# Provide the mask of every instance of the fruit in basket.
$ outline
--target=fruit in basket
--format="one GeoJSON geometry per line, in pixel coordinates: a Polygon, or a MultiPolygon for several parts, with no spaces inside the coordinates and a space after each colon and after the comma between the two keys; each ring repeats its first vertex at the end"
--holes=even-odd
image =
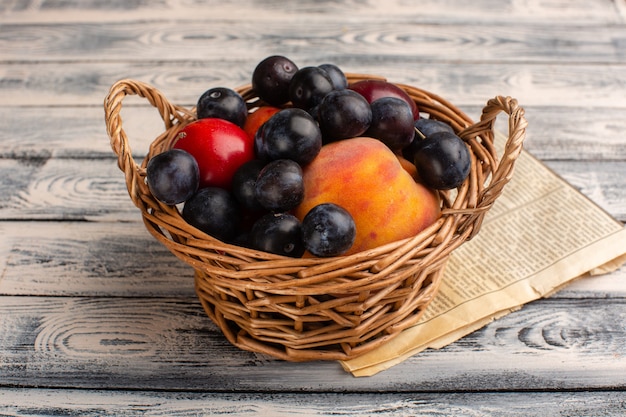
{"type": "Polygon", "coordinates": [[[372,102],[370,106],[372,115],[372,121],[365,135],[379,139],[391,149],[396,152],[400,151],[411,143],[415,135],[413,114],[409,105],[403,100],[396,97],[382,97],[372,102]]]}
{"type": "Polygon", "coordinates": [[[255,195],[261,206],[267,210],[274,212],[286,212],[291,210],[301,202],[304,196],[304,192],[303,171],[299,164],[294,161],[287,159],[280,159],[268,163],[260,172],[255,183],[255,195]]]}
{"type": "Polygon", "coordinates": [[[412,142],[402,150],[402,154],[408,161],[414,161],[415,152],[419,148],[421,140],[425,137],[427,137],[437,132],[446,131],[455,135],[454,129],[448,124],[439,120],[427,118],[421,118],[415,121],[414,126],[417,130],[414,134],[412,142]]]}
{"type": "Polygon", "coordinates": [[[276,113],[281,110],[279,107],[269,106],[261,106],[253,112],[249,114],[244,125],[244,130],[248,135],[253,140],[258,129],[268,120],[276,113]]]}
{"type": "Polygon", "coordinates": [[[289,86],[289,96],[294,106],[306,110],[311,109],[320,104],[325,95],[334,90],[334,86],[332,80],[326,71],[318,67],[314,67],[310,66],[299,69],[294,75],[289,86]]]}
{"type": "Polygon", "coordinates": [[[324,146],[315,160],[303,168],[304,190],[304,200],[296,207],[294,214],[301,220],[315,206],[325,203],[334,203],[346,209],[354,219],[356,227],[356,235],[354,244],[346,254],[354,253],[415,235],[438,219],[440,215],[440,202],[436,192],[416,182],[412,176],[404,169],[397,156],[377,138],[359,137],[331,143],[324,146]]]}
{"type": "Polygon", "coordinates": [[[273,106],[279,106],[289,101],[289,87],[291,80],[298,69],[297,65],[289,59],[283,56],[278,55],[274,55],[266,58],[257,64],[252,75],[252,88],[261,99],[273,106]]]}
{"type": "Polygon", "coordinates": [[[226,120],[217,118],[206,118],[193,121],[178,132],[173,148],[182,149],[190,153],[198,163],[200,175],[200,188],[212,186],[230,189],[234,172],[244,163],[255,157],[254,146],[254,141],[246,134],[244,130],[235,124],[226,120]]]}
{"type": "Polygon", "coordinates": [[[325,142],[330,142],[362,135],[370,126],[372,119],[372,112],[369,104],[364,97],[354,91],[346,89],[334,90],[326,95],[321,102],[317,110],[318,118],[321,130],[323,134],[325,142]]]}
{"type": "Polygon", "coordinates": [[[240,208],[231,193],[219,187],[207,187],[199,190],[192,197],[186,201],[182,211],[182,217],[190,224],[200,230],[222,241],[228,242],[233,240],[237,236],[241,220],[240,208]]]}
{"type": "Polygon", "coordinates": [[[415,164],[407,159],[401,155],[395,154],[404,170],[408,172],[416,181],[420,182],[418,173],[415,164]]]}
{"type": "Polygon", "coordinates": [[[219,118],[227,120],[243,128],[247,118],[248,112],[246,103],[240,94],[231,89],[223,87],[216,87],[208,90],[201,95],[197,103],[196,110],[198,119],[209,118],[219,118]]]}
{"type": "Polygon", "coordinates": [[[147,164],[146,175],[147,184],[153,196],[163,203],[171,205],[182,203],[192,196],[197,190],[199,186],[199,170],[198,165],[194,157],[186,151],[178,149],[170,149],[151,158],[147,164]]]}
{"type": "Polygon", "coordinates": [[[469,174],[471,166],[471,156],[468,148],[463,139],[452,133],[444,131],[431,134],[418,142],[414,156],[414,162],[420,178],[429,187],[440,190],[444,190],[456,188],[462,184],[469,174]]]}
{"type": "Polygon", "coordinates": [[[451,125],[442,121],[434,119],[426,118],[421,118],[415,121],[414,126],[417,129],[425,136],[429,136],[435,133],[442,131],[446,131],[451,133],[455,133],[451,125]]]}
{"type": "Polygon", "coordinates": [[[256,197],[255,190],[256,182],[259,174],[265,165],[265,162],[258,159],[253,159],[241,165],[233,175],[232,184],[232,193],[242,208],[246,209],[253,212],[258,212],[263,211],[263,208],[256,197]]]}
{"type": "Polygon", "coordinates": [[[312,161],[320,151],[322,144],[322,134],[317,123],[310,114],[300,108],[286,108],[273,115],[257,132],[255,136],[255,148],[259,159],[275,160],[280,159],[290,159],[303,166],[312,161]]]}
{"type": "Polygon", "coordinates": [[[291,214],[285,213],[268,213],[258,219],[252,227],[249,238],[250,246],[256,249],[271,253],[298,258],[303,256],[305,249],[302,234],[302,226],[300,220],[291,214]]]}
{"type": "Polygon", "coordinates": [[[348,82],[347,78],[345,74],[337,65],[326,63],[327,64],[322,64],[317,67],[322,68],[329,76],[333,84],[334,90],[339,90],[344,89],[348,87],[348,82]]]}
{"type": "Polygon", "coordinates": [[[261,250],[299,257],[300,247],[295,245],[295,234],[302,232],[301,243],[315,256],[332,256],[355,253],[415,235],[436,221],[442,214],[437,190],[453,188],[464,180],[469,166],[469,152],[464,143],[442,122],[426,119],[422,121],[416,104],[404,90],[397,85],[378,79],[363,80],[349,85],[340,67],[330,64],[300,68],[284,56],[271,56],[260,62],[254,70],[252,86],[262,103],[254,112],[238,118],[246,104],[238,93],[226,88],[208,89],[198,102],[198,114],[207,116],[184,127],[175,139],[174,148],[189,152],[198,163],[200,191],[186,202],[184,216],[190,223],[212,235],[227,241],[247,234],[246,244],[261,250]],[[414,132],[418,126],[430,133],[426,138],[414,132]],[[224,224],[202,224],[217,218],[224,224]],[[203,211],[208,220],[193,214],[203,211]],[[226,211],[232,218],[229,222],[223,217],[226,211]],[[215,214],[209,216],[207,207],[211,207],[215,214]],[[239,97],[238,105],[228,100],[239,97]],[[451,137],[458,139],[463,146],[454,143],[451,137]],[[202,205],[196,201],[203,194],[202,205]],[[228,194],[217,193],[216,187],[228,194]]]}
{"type": "Polygon", "coordinates": [[[350,213],[342,207],[332,203],[323,203],[312,208],[304,217],[302,221],[302,236],[305,248],[315,256],[322,257],[338,256],[343,254],[349,250],[354,243],[356,236],[356,225],[354,220],[350,213]]]}
{"type": "Polygon", "coordinates": [[[361,94],[370,103],[382,97],[397,97],[407,102],[411,108],[413,114],[414,120],[419,119],[419,110],[416,103],[411,98],[402,88],[392,83],[383,80],[375,79],[370,79],[366,80],[358,81],[350,85],[349,88],[361,94]]]}

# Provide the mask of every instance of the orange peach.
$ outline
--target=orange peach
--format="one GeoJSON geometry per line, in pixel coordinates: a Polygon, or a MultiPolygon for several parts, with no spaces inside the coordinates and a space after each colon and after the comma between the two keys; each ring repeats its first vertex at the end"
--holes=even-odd
{"type": "Polygon", "coordinates": [[[305,195],[304,200],[295,210],[295,215],[301,219],[316,205],[329,202],[343,206],[353,217],[356,224],[356,238],[352,248],[345,254],[352,254],[415,235],[436,221],[440,216],[440,202],[436,192],[416,182],[397,157],[388,147],[378,140],[366,137],[360,137],[335,142],[323,146],[318,156],[304,168],[304,183],[305,195]]]}
{"type": "Polygon", "coordinates": [[[403,157],[404,156],[397,155],[396,156],[405,171],[407,171],[413,178],[417,180],[418,176],[417,168],[416,168],[415,164],[414,164],[403,157]]]}

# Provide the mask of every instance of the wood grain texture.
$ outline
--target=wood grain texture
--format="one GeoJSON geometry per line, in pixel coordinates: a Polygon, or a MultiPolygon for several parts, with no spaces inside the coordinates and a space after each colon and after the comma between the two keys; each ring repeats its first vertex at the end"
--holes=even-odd
{"type": "Polygon", "coordinates": [[[537,0],[518,1],[514,0],[482,0],[479,4],[458,0],[447,0],[443,2],[435,0],[419,1],[419,8],[400,0],[389,0],[383,4],[374,0],[344,0],[329,2],[303,1],[286,3],[279,0],[256,2],[241,0],[198,0],[194,1],[180,0],[163,0],[148,2],[140,0],[116,0],[104,2],[96,0],[70,0],[59,2],[33,2],[29,0],[15,0],[0,6],[0,17],[12,22],[109,21],[155,19],[207,19],[220,20],[238,18],[244,20],[261,20],[281,18],[292,18],[302,15],[312,18],[318,17],[349,16],[355,19],[377,18],[384,13],[386,19],[409,18],[416,21],[428,21],[434,19],[448,21],[491,22],[495,21],[516,22],[552,22],[555,18],[583,24],[604,23],[618,23],[624,21],[624,15],[619,13],[621,1],[602,0],[591,2],[583,0],[556,0],[548,2],[537,0]]]}
{"type": "MultiPolygon", "coordinates": [[[[609,213],[626,223],[626,2],[622,0],[421,0],[256,1],[250,0],[15,0],[0,2],[0,352],[0,414],[10,416],[76,415],[93,416],[303,415],[484,416],[622,416],[626,407],[626,280],[626,267],[604,276],[582,278],[547,299],[536,301],[440,350],[428,350],[372,378],[352,378],[336,362],[292,364],[233,348],[210,322],[194,294],[192,270],[146,233],[137,210],[131,203],[105,132],[102,102],[111,84],[124,77],[151,83],[176,104],[192,107],[200,94],[210,87],[247,85],[256,62],[272,53],[286,54],[302,66],[333,62],[349,72],[370,72],[441,94],[476,120],[486,100],[498,94],[518,98],[530,123],[525,148],[609,213]]],[[[163,126],[156,111],[143,100],[127,98],[122,115],[135,157],[141,159],[163,126]]]]}
{"type": "Polygon", "coordinates": [[[27,163],[24,169],[20,160],[0,160],[0,171],[8,177],[15,176],[6,186],[6,191],[0,201],[4,219],[47,219],[68,220],[113,219],[121,221],[139,218],[127,211],[134,207],[130,202],[123,175],[112,159],[104,160],[74,159],[70,163],[63,159],[48,159],[40,166],[33,167],[27,163]],[[126,216],[123,212],[127,212],[131,216],[126,216]],[[20,178],[20,173],[26,176],[20,178]]]}
{"type": "Polygon", "coordinates": [[[438,351],[426,351],[383,373],[370,378],[354,378],[344,372],[336,362],[302,363],[281,362],[258,354],[240,351],[229,344],[209,320],[196,300],[180,298],[99,298],[4,297],[0,309],[0,329],[5,336],[0,342],[3,359],[0,378],[7,386],[63,388],[95,388],[106,385],[110,389],[142,389],[274,392],[279,391],[359,392],[373,389],[394,392],[468,390],[570,390],[582,385],[590,389],[626,389],[626,338],[622,324],[626,311],[626,303],[619,299],[599,303],[586,300],[544,300],[533,303],[438,351]]]}
{"type": "Polygon", "coordinates": [[[626,188],[626,161],[585,161],[575,164],[571,164],[566,161],[547,161],[547,165],[554,170],[576,188],[597,204],[622,222],[626,222],[626,198],[622,193],[626,188]],[[598,184],[604,184],[599,187],[598,184]]]}
{"type": "Polygon", "coordinates": [[[176,258],[162,245],[149,235],[140,222],[117,223],[65,222],[38,222],[34,224],[19,222],[0,224],[3,237],[0,247],[0,294],[70,296],[115,296],[119,297],[150,296],[180,296],[193,297],[193,269],[176,258]]]}
{"type": "Polygon", "coordinates": [[[9,417],[43,415],[64,415],[70,410],[77,415],[88,417],[114,416],[119,417],[144,416],[166,416],[173,417],[210,415],[243,416],[374,416],[388,417],[441,416],[469,417],[482,416],[500,417],[561,416],[622,416],[626,403],[622,393],[607,391],[603,392],[489,393],[366,393],[362,394],[342,393],[275,393],[267,394],[243,393],[146,392],[62,390],[5,389],[0,391],[0,414],[9,417]]]}
{"type": "MultiPolygon", "coordinates": [[[[309,52],[293,58],[300,66],[315,65],[321,62],[330,62],[339,65],[347,71],[383,75],[391,81],[413,85],[437,93],[459,106],[484,106],[487,100],[497,95],[509,95],[518,99],[524,107],[530,106],[580,108],[592,114],[607,108],[625,111],[626,105],[621,94],[626,75],[625,66],[620,63],[595,62],[595,58],[589,57],[590,62],[574,62],[556,66],[552,62],[494,63],[470,60],[461,63],[454,61],[441,62],[428,60],[416,53],[411,53],[404,56],[380,58],[367,56],[330,56],[318,57],[309,52]]],[[[122,62],[80,62],[68,68],[54,63],[8,63],[0,71],[0,106],[6,107],[61,106],[102,107],[102,102],[112,84],[122,78],[130,78],[149,83],[159,90],[173,103],[190,107],[195,105],[200,95],[209,88],[217,86],[236,87],[250,83],[252,73],[260,55],[238,58],[230,57],[217,60],[193,60],[187,59],[162,62],[152,59],[137,62],[126,60],[122,62]]],[[[128,104],[142,104],[131,99],[128,104]]]]}
{"type": "Polygon", "coordinates": [[[204,21],[169,21],[111,22],[105,26],[91,23],[21,24],[4,23],[0,39],[4,59],[14,61],[109,60],[184,60],[189,58],[191,49],[194,56],[220,57],[226,49],[230,59],[239,60],[252,59],[257,61],[278,51],[299,61],[303,59],[302,51],[318,50],[318,60],[351,59],[375,50],[380,59],[417,56],[426,61],[449,61],[452,55],[462,60],[492,62],[566,62],[577,61],[581,55],[592,62],[620,63],[623,59],[620,43],[613,40],[625,38],[625,27],[600,25],[594,26],[525,23],[515,24],[494,22],[488,26],[457,23],[415,23],[409,19],[397,19],[392,26],[376,17],[354,21],[347,19],[339,23],[324,16],[309,18],[306,25],[299,25],[297,20],[289,19],[267,22],[239,21],[235,27],[229,21],[213,21],[209,27],[204,21]]]}

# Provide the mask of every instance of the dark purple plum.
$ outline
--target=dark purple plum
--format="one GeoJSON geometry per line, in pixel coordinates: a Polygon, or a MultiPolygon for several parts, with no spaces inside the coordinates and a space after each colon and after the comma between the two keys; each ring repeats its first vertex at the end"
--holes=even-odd
{"type": "Polygon", "coordinates": [[[286,108],[273,115],[257,132],[255,136],[255,145],[257,152],[262,158],[270,160],[285,159],[290,159],[303,166],[312,161],[318,154],[322,145],[322,134],[317,123],[309,113],[299,108],[286,108]]]}
{"type": "Polygon", "coordinates": [[[302,229],[304,245],[307,250],[314,255],[320,257],[338,256],[341,255],[350,249],[354,243],[356,235],[356,226],[353,218],[348,211],[338,205],[331,203],[325,203],[313,207],[305,216],[302,221],[302,229]]]}
{"type": "Polygon", "coordinates": [[[183,202],[190,198],[197,190],[199,186],[199,168],[196,159],[186,151],[178,149],[172,149],[154,156],[150,159],[147,165],[146,176],[148,187],[155,198],[164,203],[170,205],[175,205],[183,202]]]}
{"type": "Polygon", "coordinates": [[[207,234],[225,242],[231,241],[238,235],[241,218],[241,214],[239,205],[233,195],[225,189],[217,187],[207,187],[199,190],[185,203],[182,212],[182,217],[191,225],[207,234]]]}
{"type": "Polygon", "coordinates": [[[274,55],[266,58],[257,64],[253,72],[252,79],[252,88],[261,99],[273,106],[279,106],[284,104],[290,100],[289,93],[289,86],[292,78],[298,70],[297,64],[284,56],[274,55]]]}
{"type": "Polygon", "coordinates": [[[462,139],[453,133],[444,131],[432,134],[419,142],[414,155],[414,162],[420,178],[423,183],[429,187],[440,190],[444,190],[456,188],[462,184],[469,174],[471,166],[471,156],[468,147],[462,139]]]}
{"type": "Polygon", "coordinates": [[[323,69],[329,76],[333,84],[334,90],[339,90],[344,89],[348,87],[348,82],[347,78],[345,74],[337,65],[327,63],[319,65],[319,68],[323,69]]]}
{"type": "Polygon", "coordinates": [[[349,88],[364,96],[369,103],[383,97],[396,97],[405,100],[411,107],[414,119],[415,120],[420,119],[419,110],[415,101],[411,99],[407,92],[398,86],[387,81],[376,79],[358,81],[350,85],[349,88]]]}
{"type": "Polygon", "coordinates": [[[414,127],[420,131],[426,137],[438,132],[447,131],[453,134],[455,133],[451,125],[439,120],[426,118],[421,118],[414,122],[414,127]]]}
{"type": "Polygon", "coordinates": [[[370,105],[364,97],[354,91],[347,89],[335,90],[327,94],[319,105],[318,112],[319,125],[323,135],[325,143],[359,136],[363,134],[370,126],[372,119],[372,112],[370,105]]]}
{"type": "Polygon", "coordinates": [[[252,248],[271,253],[297,258],[302,257],[305,251],[302,235],[302,229],[300,221],[293,215],[286,213],[270,213],[261,217],[254,223],[249,236],[249,243],[252,248]]]}
{"type": "Polygon", "coordinates": [[[334,87],[332,80],[326,71],[318,67],[305,67],[300,69],[296,72],[291,80],[289,88],[289,96],[294,106],[306,110],[313,108],[321,102],[325,95],[332,91],[334,87]]]}
{"type": "Polygon", "coordinates": [[[241,95],[232,89],[221,87],[216,87],[208,90],[201,95],[198,101],[196,110],[198,119],[209,118],[218,118],[227,120],[243,128],[246,121],[248,112],[246,104],[241,95]]]}
{"type": "Polygon", "coordinates": [[[395,152],[399,151],[409,145],[412,141],[414,137],[414,121],[412,112],[410,106],[403,100],[396,97],[383,97],[371,102],[372,121],[365,135],[378,139],[384,143],[395,152]]]}
{"type": "Polygon", "coordinates": [[[413,161],[414,159],[415,153],[424,137],[428,137],[435,133],[445,131],[455,135],[453,128],[448,124],[442,121],[428,118],[420,118],[414,122],[414,128],[417,130],[414,134],[412,142],[402,150],[403,157],[409,161],[413,161]]]}
{"type": "Polygon", "coordinates": [[[282,212],[286,212],[294,208],[301,203],[304,197],[304,191],[303,174],[301,166],[293,160],[285,159],[279,159],[268,163],[260,172],[255,185],[255,195],[260,204],[266,209],[275,213],[282,212]]]}
{"type": "Polygon", "coordinates": [[[256,181],[260,172],[265,165],[264,161],[257,159],[253,159],[241,165],[235,172],[232,179],[232,193],[242,208],[255,212],[263,210],[263,208],[256,198],[255,189],[256,181]]]}

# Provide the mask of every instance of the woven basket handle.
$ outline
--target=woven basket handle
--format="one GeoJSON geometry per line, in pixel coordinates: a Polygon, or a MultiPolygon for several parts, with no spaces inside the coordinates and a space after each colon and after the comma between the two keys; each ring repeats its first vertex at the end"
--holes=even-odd
{"type": "Polygon", "coordinates": [[[504,187],[512,177],[515,163],[523,148],[523,144],[526,134],[527,122],[524,115],[524,109],[518,105],[517,100],[511,97],[498,96],[488,101],[482,112],[480,121],[458,133],[462,137],[474,137],[478,135],[487,135],[493,144],[494,128],[497,116],[502,112],[508,114],[508,138],[501,158],[497,161],[493,161],[494,166],[490,182],[479,195],[476,207],[476,212],[478,216],[472,235],[478,232],[485,213],[493,204],[502,192],[504,187]]]}
{"type": "Polygon", "coordinates": [[[112,148],[118,158],[118,167],[124,172],[129,193],[134,202],[138,204],[139,196],[135,184],[140,183],[136,181],[142,169],[134,160],[127,135],[122,126],[121,108],[124,97],[135,95],[146,99],[158,110],[167,130],[176,122],[182,122],[184,114],[189,118],[189,111],[179,106],[171,104],[159,91],[147,84],[133,80],[125,79],[117,82],[113,85],[104,101],[105,117],[106,126],[112,148]]]}

